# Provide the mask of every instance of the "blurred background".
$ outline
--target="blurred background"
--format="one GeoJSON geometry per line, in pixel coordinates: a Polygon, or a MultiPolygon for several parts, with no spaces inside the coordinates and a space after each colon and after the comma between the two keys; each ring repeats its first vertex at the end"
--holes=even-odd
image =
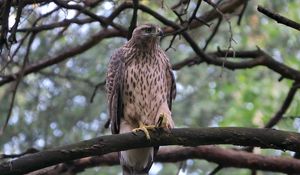
{"type": "MultiPolygon", "coordinates": [[[[108,61],[114,50],[122,45],[127,41],[126,36],[118,35],[102,40],[83,52],[73,55],[62,61],[25,76],[20,80],[8,124],[4,132],[0,137],[0,152],[7,154],[20,153],[31,147],[41,150],[69,144],[103,135],[110,134],[110,129],[105,129],[104,125],[107,120],[106,99],[104,88],[105,75],[108,61]],[[92,102],[91,101],[96,84],[98,88],[92,102]]],[[[173,117],[177,127],[223,127],[234,126],[259,128],[264,126],[269,120],[280,108],[292,84],[291,80],[285,79],[278,81],[280,75],[264,66],[232,71],[220,66],[209,65],[205,63],[201,63],[174,71],[177,85],[177,96],[173,106],[173,117]]],[[[64,25],[38,29],[31,45],[27,65],[32,65],[61,54],[90,40],[92,36],[105,29],[98,22],[83,14],[71,9],[60,8],[53,2],[27,4],[23,9],[16,35],[17,43],[10,45],[8,49],[4,47],[1,54],[1,81],[8,75],[17,72],[22,66],[31,33],[29,29],[33,26],[46,26],[74,19],[85,22],[74,22],[64,25]]],[[[219,49],[225,50],[229,48],[234,51],[245,50],[254,50],[260,47],[275,59],[295,69],[300,70],[300,39],[298,31],[277,23],[256,10],[258,4],[273,10],[295,21],[300,21],[300,1],[296,0],[280,1],[264,1],[249,0],[240,24],[238,26],[238,16],[242,8],[238,8],[232,13],[226,14],[230,24],[226,20],[222,20],[218,32],[206,48],[206,52],[214,52],[219,49]]],[[[174,174],[187,175],[203,175],[213,171],[217,164],[202,160],[189,160],[178,163],[155,163],[150,172],[151,175],[159,174],[164,175],[174,174]]],[[[299,91],[284,117],[274,128],[284,130],[300,132],[300,99],[299,91]]],[[[78,4],[88,7],[90,11],[100,16],[108,17],[123,1],[74,0],[68,4],[78,4]]],[[[167,54],[173,64],[195,55],[189,44],[181,37],[176,37],[167,54]]],[[[148,1],[144,0],[139,3],[154,10],[169,20],[179,23],[178,16],[170,9],[179,1],[167,0],[148,1]]],[[[15,84],[12,82],[1,85],[0,90],[0,127],[3,127],[9,110],[15,84]]],[[[201,26],[188,31],[200,48],[203,48],[219,20],[208,21],[209,26],[201,26]]],[[[95,175],[118,174],[121,170],[119,166],[103,166],[86,169],[78,175],[95,175]]],[[[133,9],[124,9],[113,21],[127,30],[130,24],[133,9]]],[[[216,173],[222,175],[247,175],[252,173],[249,169],[226,168],[216,173]]],[[[138,24],[147,23],[154,23],[166,27],[155,18],[139,10],[138,15],[138,24]]],[[[292,156],[291,152],[285,152],[266,149],[255,149],[255,152],[263,155],[292,156]]],[[[183,19],[188,19],[192,14],[196,6],[197,1],[191,0],[183,19]]],[[[17,14],[17,8],[12,6],[9,16],[9,29],[14,25],[17,14]]],[[[196,15],[200,16],[213,8],[203,1],[196,15]]],[[[172,36],[162,38],[161,46],[164,50],[169,47],[172,36]]],[[[259,175],[276,175],[281,173],[257,171],[259,175]]],[[[220,3],[231,3],[224,0],[220,3]]],[[[231,148],[234,146],[221,146],[231,148]]]]}

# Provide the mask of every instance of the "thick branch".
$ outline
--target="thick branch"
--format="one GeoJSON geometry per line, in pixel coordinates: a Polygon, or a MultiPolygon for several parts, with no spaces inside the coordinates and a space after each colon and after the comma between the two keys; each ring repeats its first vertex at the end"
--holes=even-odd
{"type": "MultiPolygon", "coordinates": [[[[277,172],[288,173],[300,173],[300,160],[289,158],[271,157],[253,154],[242,151],[236,151],[222,148],[214,146],[199,146],[197,147],[162,147],[159,151],[155,159],[155,162],[159,162],[166,163],[183,161],[189,159],[204,159],[208,161],[216,163],[221,164],[225,167],[229,167],[244,168],[261,170],[277,172]]],[[[45,174],[50,175],[61,174],[65,172],[72,172],[77,173],[82,171],[87,168],[98,166],[108,166],[119,165],[119,161],[117,153],[110,153],[102,156],[96,156],[84,158],[70,162],[66,164],[61,164],[54,166],[49,167],[30,173],[30,175],[45,174]]]]}
{"type": "Polygon", "coordinates": [[[300,134],[291,132],[287,132],[270,129],[237,128],[201,128],[197,129],[185,128],[180,129],[173,129],[167,132],[160,130],[152,131],[150,132],[151,142],[147,140],[142,132],[113,135],[102,136],[97,138],[62,147],[58,147],[57,149],[48,150],[22,157],[21,158],[0,164],[0,171],[2,175],[11,174],[22,174],[63,162],[85,157],[95,155],[102,155],[107,153],[136,148],[163,145],[174,145],[193,146],[215,144],[229,144],[245,146],[255,146],[263,148],[270,148],[300,152],[300,134]]]}

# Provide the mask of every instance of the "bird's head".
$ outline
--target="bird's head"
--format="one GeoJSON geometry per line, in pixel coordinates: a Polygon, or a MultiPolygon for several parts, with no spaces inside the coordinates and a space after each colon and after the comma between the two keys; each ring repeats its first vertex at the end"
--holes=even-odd
{"type": "Polygon", "coordinates": [[[158,25],[150,24],[144,24],[142,25],[141,25],[135,28],[133,32],[132,36],[135,37],[142,39],[145,39],[158,38],[162,36],[163,36],[163,34],[162,30],[158,25]]]}

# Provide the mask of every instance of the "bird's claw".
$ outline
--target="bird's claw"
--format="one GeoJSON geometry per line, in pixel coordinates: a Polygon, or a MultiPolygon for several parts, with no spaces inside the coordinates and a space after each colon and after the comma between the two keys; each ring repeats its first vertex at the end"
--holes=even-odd
{"type": "Polygon", "coordinates": [[[165,114],[166,113],[161,113],[159,116],[158,122],[157,122],[156,126],[159,128],[170,128],[170,123],[169,125],[168,120],[165,114]]]}
{"type": "Polygon", "coordinates": [[[133,129],[132,132],[135,133],[139,131],[143,131],[145,133],[147,140],[148,140],[152,139],[150,137],[149,131],[147,130],[152,130],[156,128],[156,126],[154,125],[145,125],[142,123],[140,123],[138,128],[133,129]]]}

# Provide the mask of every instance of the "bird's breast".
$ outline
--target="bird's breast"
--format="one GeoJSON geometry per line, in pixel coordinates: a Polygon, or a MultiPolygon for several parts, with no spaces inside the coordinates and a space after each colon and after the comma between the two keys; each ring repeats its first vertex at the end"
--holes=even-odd
{"type": "Polygon", "coordinates": [[[158,60],[155,62],[151,62],[145,59],[146,60],[142,60],[132,61],[132,63],[126,66],[123,88],[123,101],[125,113],[127,118],[137,120],[135,119],[140,119],[144,121],[154,121],[150,119],[156,117],[156,114],[161,104],[165,101],[167,96],[166,87],[166,67],[163,63],[158,60]]]}

